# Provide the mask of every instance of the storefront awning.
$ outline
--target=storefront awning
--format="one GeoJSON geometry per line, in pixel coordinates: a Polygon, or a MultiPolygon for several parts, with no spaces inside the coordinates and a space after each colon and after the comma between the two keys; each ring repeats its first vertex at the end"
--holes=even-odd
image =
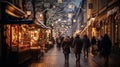
{"type": "Polygon", "coordinates": [[[17,7],[13,4],[9,2],[5,1],[2,1],[1,4],[1,20],[0,24],[23,24],[34,23],[32,22],[34,21],[30,20],[24,18],[25,16],[25,12],[17,7]]]}
{"type": "Polygon", "coordinates": [[[18,18],[22,18],[25,14],[26,13],[11,3],[6,1],[2,1],[1,4],[3,5],[1,6],[5,8],[1,10],[4,10],[5,12],[6,13],[14,17],[18,18]]]}
{"type": "Polygon", "coordinates": [[[38,19],[36,19],[35,22],[35,24],[39,25],[41,28],[47,28],[45,29],[49,28],[42,23],[44,22],[38,19]]]}

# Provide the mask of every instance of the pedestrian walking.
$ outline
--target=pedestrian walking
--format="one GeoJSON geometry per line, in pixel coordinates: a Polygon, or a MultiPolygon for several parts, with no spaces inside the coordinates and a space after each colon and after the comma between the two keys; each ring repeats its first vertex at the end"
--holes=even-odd
{"type": "Polygon", "coordinates": [[[69,38],[68,37],[64,37],[63,41],[62,42],[62,47],[65,58],[65,63],[68,63],[69,59],[70,47],[69,38]]]}
{"type": "Polygon", "coordinates": [[[97,49],[96,39],[94,35],[91,40],[92,50],[92,54],[95,55],[96,55],[97,49]]]}
{"type": "Polygon", "coordinates": [[[76,35],[75,39],[74,40],[74,50],[76,58],[76,62],[80,62],[80,56],[83,44],[83,42],[79,35],[76,35]]]}
{"type": "Polygon", "coordinates": [[[102,47],[103,43],[102,42],[103,36],[101,34],[98,38],[98,42],[97,40],[98,44],[97,42],[98,46],[98,49],[100,56],[102,52],[102,47]]]}
{"type": "Polygon", "coordinates": [[[75,48],[74,47],[73,43],[74,41],[73,35],[70,39],[70,44],[71,48],[75,48]]]}
{"type": "Polygon", "coordinates": [[[57,37],[56,40],[58,50],[59,49],[61,48],[61,42],[60,37],[57,37]]]}
{"type": "Polygon", "coordinates": [[[111,52],[111,49],[112,43],[108,35],[109,34],[105,34],[102,41],[103,41],[103,43],[102,50],[105,61],[105,65],[104,63],[105,67],[108,67],[109,60],[109,56],[111,52]]]}
{"type": "Polygon", "coordinates": [[[88,58],[89,49],[90,45],[90,41],[87,35],[84,35],[83,39],[84,45],[84,59],[86,55],[88,58]]]}

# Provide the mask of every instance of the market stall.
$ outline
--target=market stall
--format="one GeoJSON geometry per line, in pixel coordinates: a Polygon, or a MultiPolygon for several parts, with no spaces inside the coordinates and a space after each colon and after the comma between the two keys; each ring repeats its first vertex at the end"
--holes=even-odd
{"type": "Polygon", "coordinates": [[[31,39],[30,42],[31,55],[33,59],[40,59],[41,55],[42,57],[43,55],[44,54],[46,50],[45,43],[47,38],[46,37],[46,29],[41,28],[41,26],[33,25],[32,27],[34,28],[30,30],[31,37],[29,38],[31,39]]]}
{"type": "Polygon", "coordinates": [[[23,24],[22,25],[14,24],[7,24],[7,25],[3,27],[5,27],[4,30],[5,28],[4,35],[6,40],[6,44],[9,50],[9,61],[11,61],[10,64],[20,64],[30,59],[31,59],[30,46],[30,33],[27,27],[27,25],[23,24]]]}

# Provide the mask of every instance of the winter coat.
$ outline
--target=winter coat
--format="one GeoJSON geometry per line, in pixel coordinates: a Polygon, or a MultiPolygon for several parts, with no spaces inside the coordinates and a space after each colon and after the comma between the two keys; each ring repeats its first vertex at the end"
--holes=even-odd
{"type": "Polygon", "coordinates": [[[83,41],[79,38],[81,37],[76,37],[74,41],[74,52],[77,53],[81,53],[82,48],[83,44],[83,41]]]}
{"type": "Polygon", "coordinates": [[[95,45],[96,44],[96,40],[95,37],[92,37],[91,42],[92,45],[95,45]]]}
{"type": "Polygon", "coordinates": [[[107,56],[110,55],[111,51],[112,42],[111,41],[107,34],[105,34],[104,38],[103,36],[102,44],[103,42],[102,49],[103,55],[107,56]]]}
{"type": "Polygon", "coordinates": [[[90,47],[90,42],[89,38],[86,37],[82,40],[84,40],[84,48],[87,49],[90,47]]]}
{"type": "Polygon", "coordinates": [[[63,53],[65,54],[69,54],[70,52],[70,45],[69,41],[63,41],[62,43],[63,53]]]}

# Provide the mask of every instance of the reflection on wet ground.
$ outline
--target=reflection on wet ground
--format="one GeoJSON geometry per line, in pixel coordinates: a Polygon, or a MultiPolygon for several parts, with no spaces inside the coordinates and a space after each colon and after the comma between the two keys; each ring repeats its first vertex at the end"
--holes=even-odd
{"type": "Polygon", "coordinates": [[[84,59],[83,56],[84,55],[81,55],[81,59],[80,62],[76,63],[76,59],[73,52],[71,50],[69,61],[70,62],[66,63],[64,61],[64,57],[62,49],[59,48],[59,50],[56,46],[50,50],[46,53],[45,54],[40,60],[36,61],[32,61],[31,65],[30,63],[28,67],[98,67],[96,63],[94,62],[93,61],[90,56],[88,59],[84,59]]]}

